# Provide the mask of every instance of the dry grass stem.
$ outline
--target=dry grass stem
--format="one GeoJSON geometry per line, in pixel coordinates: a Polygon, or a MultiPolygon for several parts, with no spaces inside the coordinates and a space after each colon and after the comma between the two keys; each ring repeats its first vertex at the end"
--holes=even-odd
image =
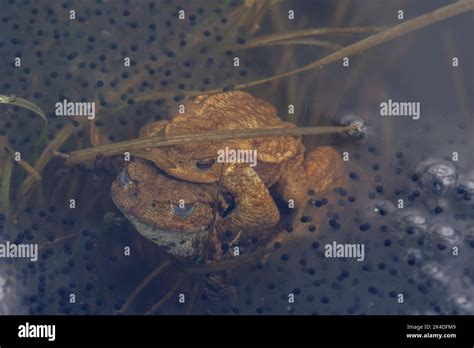
{"type": "Polygon", "coordinates": [[[290,136],[316,135],[342,133],[346,133],[354,129],[352,127],[342,126],[337,126],[333,127],[275,128],[262,128],[235,130],[216,131],[208,131],[197,134],[169,135],[135,139],[127,141],[119,142],[71,152],[69,155],[71,163],[76,164],[93,160],[98,156],[109,156],[121,154],[130,151],[156,147],[160,147],[207,141],[220,141],[236,139],[263,138],[269,137],[290,136]]]}

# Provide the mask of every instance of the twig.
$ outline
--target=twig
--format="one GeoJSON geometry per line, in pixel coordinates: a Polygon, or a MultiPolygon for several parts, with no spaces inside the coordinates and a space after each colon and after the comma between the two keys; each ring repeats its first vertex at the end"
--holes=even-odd
{"type": "MultiPolygon", "coordinates": [[[[69,138],[73,131],[73,126],[69,124],[64,127],[61,130],[53,140],[49,143],[40,156],[33,167],[37,173],[41,173],[46,166],[49,161],[53,156],[52,151],[56,150],[69,138]]],[[[21,196],[21,202],[25,202],[31,192],[35,182],[32,176],[28,176],[22,184],[19,189],[19,199],[21,196]]]]}
{"type": "Polygon", "coordinates": [[[155,304],[148,310],[145,313],[145,315],[150,315],[165,303],[171,296],[176,290],[182,282],[182,278],[179,278],[176,282],[172,289],[155,304]]]}
{"type": "Polygon", "coordinates": [[[54,151],[51,151],[52,155],[55,157],[61,158],[65,160],[69,160],[69,154],[65,153],[64,153],[56,150],[52,150],[54,151]]]}
{"type": "Polygon", "coordinates": [[[5,162],[2,175],[2,194],[1,198],[3,205],[2,203],[2,208],[7,213],[5,214],[9,215],[10,205],[10,190],[11,178],[13,167],[13,159],[9,156],[5,158],[5,162]]]}
{"type": "MultiPolygon", "coordinates": [[[[271,12],[271,19],[274,24],[274,28],[279,32],[283,32],[288,30],[288,22],[285,18],[285,15],[281,6],[276,6],[271,12]]],[[[275,74],[279,74],[282,73],[289,68],[293,68],[294,60],[294,50],[289,49],[285,47],[275,71],[275,74]]],[[[274,81],[270,86],[271,91],[268,92],[274,95],[277,93],[277,89],[280,81],[274,81]]],[[[294,80],[290,79],[288,82],[288,93],[287,100],[291,99],[290,94],[296,93],[290,85],[294,84],[294,80]]],[[[291,102],[287,103],[291,105],[291,102]]],[[[295,124],[299,124],[296,121],[295,124]]]]}
{"type": "MultiPolygon", "coordinates": [[[[474,9],[474,1],[470,0],[462,0],[455,3],[440,8],[390,28],[368,37],[324,57],[314,62],[294,70],[288,72],[263,79],[242,84],[236,85],[232,88],[237,90],[244,89],[269,82],[320,67],[339,60],[345,57],[354,55],[409,33],[443,20],[463,13],[474,9]]],[[[215,89],[202,92],[198,91],[187,93],[187,97],[201,94],[213,94],[221,92],[223,89],[215,89]]]]}
{"type": "Polygon", "coordinates": [[[336,3],[336,4],[332,20],[331,21],[332,25],[338,26],[342,21],[343,23],[344,18],[347,13],[349,9],[349,1],[351,0],[341,0],[337,2],[336,3]]]}
{"type": "Polygon", "coordinates": [[[202,285],[203,283],[201,279],[199,279],[195,281],[192,292],[192,296],[187,309],[186,314],[190,314],[192,311],[192,309],[201,290],[202,285]]]}
{"type": "Polygon", "coordinates": [[[245,4],[246,7],[250,7],[251,11],[248,16],[244,17],[246,22],[245,29],[248,35],[254,34],[256,32],[260,29],[260,24],[266,13],[272,5],[272,1],[265,0],[263,1],[246,1],[245,4]]]}
{"type": "Polygon", "coordinates": [[[300,39],[289,39],[280,41],[272,42],[269,43],[264,45],[258,46],[260,47],[274,45],[305,45],[318,46],[326,48],[336,49],[340,49],[344,46],[329,41],[307,38],[302,38],[300,39]]]}
{"type": "MultiPolygon", "coordinates": [[[[22,159],[23,160],[18,161],[19,166],[23,168],[36,182],[38,182],[42,180],[41,176],[32,166],[22,159]]],[[[10,145],[6,144],[5,149],[9,155],[13,158],[15,157],[15,151],[10,145]]]]}
{"type": "Polygon", "coordinates": [[[298,38],[314,36],[329,35],[345,35],[349,34],[360,33],[377,32],[385,28],[383,27],[354,27],[350,28],[314,28],[287,32],[274,34],[263,36],[250,40],[244,45],[235,47],[241,49],[247,49],[256,47],[265,46],[271,43],[274,44],[275,42],[298,38]]]}
{"type": "Polygon", "coordinates": [[[124,313],[142,290],[158,275],[167,267],[170,265],[170,261],[165,261],[162,263],[156,268],[131,292],[126,301],[120,310],[117,311],[117,313],[124,313]]]}
{"type": "Polygon", "coordinates": [[[148,148],[160,147],[205,141],[220,141],[237,139],[260,138],[286,136],[317,135],[340,133],[344,133],[352,131],[353,127],[337,126],[335,127],[273,128],[261,128],[217,131],[208,131],[195,134],[165,135],[153,137],[135,139],[127,141],[113,143],[76,151],[72,151],[69,155],[72,164],[76,164],[86,162],[95,159],[97,155],[106,156],[111,156],[134,150],[148,148]]]}
{"type": "Polygon", "coordinates": [[[42,244],[38,247],[38,250],[40,250],[47,246],[57,243],[65,241],[77,236],[78,234],[76,233],[73,233],[57,238],[53,241],[48,241],[42,244]]]}

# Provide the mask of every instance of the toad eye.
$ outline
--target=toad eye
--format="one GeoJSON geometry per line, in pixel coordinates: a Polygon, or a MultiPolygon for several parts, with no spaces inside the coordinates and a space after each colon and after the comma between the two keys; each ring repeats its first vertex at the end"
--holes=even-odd
{"type": "Polygon", "coordinates": [[[184,219],[188,217],[192,212],[194,207],[194,203],[190,203],[192,204],[184,204],[184,206],[175,205],[171,204],[171,209],[173,214],[178,217],[184,219]]]}
{"type": "Polygon", "coordinates": [[[135,183],[134,182],[130,177],[127,169],[124,169],[121,173],[119,178],[121,186],[124,188],[131,184],[135,183]]]}
{"type": "Polygon", "coordinates": [[[202,159],[197,161],[196,163],[196,167],[201,170],[208,170],[213,167],[213,166],[215,163],[215,159],[211,158],[207,159],[202,159]]]}

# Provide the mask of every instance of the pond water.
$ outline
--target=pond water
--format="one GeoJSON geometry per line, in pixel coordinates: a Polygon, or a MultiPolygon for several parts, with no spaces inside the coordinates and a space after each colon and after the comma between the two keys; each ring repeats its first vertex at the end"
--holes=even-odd
{"type": "MultiPolygon", "coordinates": [[[[303,219],[290,242],[282,242],[270,255],[239,266],[229,273],[235,296],[230,300],[215,304],[205,294],[202,274],[186,272],[172,263],[163,251],[139,234],[115,206],[110,191],[114,176],[90,163],[70,166],[60,157],[53,157],[41,171],[41,182],[25,189],[26,171],[15,162],[8,176],[10,159],[7,151],[0,152],[2,191],[0,199],[0,242],[38,245],[38,260],[1,257],[0,262],[0,314],[144,314],[191,314],[214,313],[245,314],[474,314],[474,212],[473,103],[474,49],[472,45],[473,13],[468,11],[360,53],[301,73],[243,89],[275,106],[280,117],[301,127],[339,125],[344,116],[365,121],[368,129],[363,139],[339,135],[304,136],[306,149],[330,144],[345,158],[347,185],[325,195],[314,194],[305,208],[303,219]],[[354,245],[360,260],[326,251],[339,245],[354,245]],[[136,295],[132,292],[154,271],[156,275],[136,295]]],[[[136,138],[140,128],[150,121],[171,119],[185,99],[216,89],[225,90],[296,69],[381,30],[446,5],[449,1],[261,1],[262,6],[252,1],[54,1],[3,0],[0,16],[0,95],[17,95],[40,106],[49,121],[44,134],[44,120],[26,109],[7,105],[0,106],[0,143],[9,145],[33,166],[46,146],[63,138],[57,150],[63,153],[98,145],[136,138]],[[95,103],[94,113],[83,116],[57,115],[55,103],[66,101],[95,103]],[[347,28],[330,34],[305,36],[300,31],[319,27],[347,28]],[[298,33],[269,43],[255,38],[284,33],[298,33]]]]}

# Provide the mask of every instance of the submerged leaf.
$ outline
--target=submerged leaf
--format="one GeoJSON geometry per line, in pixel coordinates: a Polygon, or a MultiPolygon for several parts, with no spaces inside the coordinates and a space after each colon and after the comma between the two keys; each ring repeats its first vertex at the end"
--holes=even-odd
{"type": "Polygon", "coordinates": [[[17,97],[14,95],[0,95],[0,104],[9,104],[25,108],[35,113],[41,117],[45,122],[47,125],[48,123],[46,116],[46,115],[40,107],[33,103],[25,99],[17,97]]]}

